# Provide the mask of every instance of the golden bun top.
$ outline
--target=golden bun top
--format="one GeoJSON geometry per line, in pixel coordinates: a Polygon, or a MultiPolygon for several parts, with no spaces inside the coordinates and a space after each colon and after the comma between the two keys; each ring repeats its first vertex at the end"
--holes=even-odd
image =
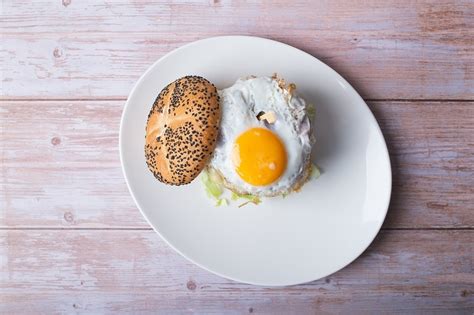
{"type": "Polygon", "coordinates": [[[146,128],[145,156],[148,167],[157,179],[164,183],[174,185],[182,185],[187,184],[197,177],[207,164],[214,150],[219,132],[220,114],[219,98],[216,87],[206,79],[198,76],[185,76],[171,83],[162,90],[156,99],[149,113],[146,128]]]}

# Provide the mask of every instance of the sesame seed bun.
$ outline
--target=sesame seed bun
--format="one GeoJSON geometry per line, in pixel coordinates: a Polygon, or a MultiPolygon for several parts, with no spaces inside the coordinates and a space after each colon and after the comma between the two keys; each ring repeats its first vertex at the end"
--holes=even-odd
{"type": "Polygon", "coordinates": [[[164,183],[174,185],[182,185],[187,184],[197,177],[207,164],[215,147],[219,129],[220,117],[220,106],[216,87],[204,78],[197,76],[186,76],[171,83],[160,92],[153,105],[148,116],[146,131],[145,156],[148,167],[157,179],[164,183]]]}

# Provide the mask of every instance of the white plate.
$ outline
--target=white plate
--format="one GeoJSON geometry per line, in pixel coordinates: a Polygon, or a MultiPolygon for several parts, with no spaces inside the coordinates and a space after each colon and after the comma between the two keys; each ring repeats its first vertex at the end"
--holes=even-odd
{"type": "Polygon", "coordinates": [[[391,193],[391,170],[387,148],[379,126],[365,103],[353,88],[336,72],[312,56],[288,45],[262,38],[239,36],[209,38],[189,44],[171,52],[152,65],[139,80],[131,92],[123,113],[120,132],[120,150],[122,166],[129,189],[139,209],[160,236],[179,253],[196,264],[218,275],[241,282],[263,285],[289,285],[307,282],[329,275],[349,264],[365,250],[377,234],[385,218],[391,193]],[[249,205],[238,209],[237,204],[216,208],[204,192],[199,180],[185,186],[175,187],[167,186],[157,181],[147,168],[144,155],[144,138],[147,115],[157,95],[165,85],[184,75],[200,75],[211,81],[220,89],[230,86],[238,78],[250,75],[267,76],[276,72],[288,81],[296,83],[297,90],[307,101],[316,104],[317,114],[315,124],[317,143],[314,148],[313,159],[322,169],[321,177],[306,184],[301,191],[284,198],[265,199],[259,206],[249,205]]]}

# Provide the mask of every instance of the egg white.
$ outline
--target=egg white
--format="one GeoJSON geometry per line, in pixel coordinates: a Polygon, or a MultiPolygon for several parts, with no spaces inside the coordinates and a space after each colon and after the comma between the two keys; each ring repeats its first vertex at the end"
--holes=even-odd
{"type": "Polygon", "coordinates": [[[256,77],[258,78],[240,79],[232,86],[219,92],[222,117],[220,127],[220,134],[210,165],[221,173],[228,185],[239,192],[263,196],[271,196],[291,192],[305,171],[311,152],[310,122],[306,114],[306,105],[303,99],[294,95],[290,95],[286,89],[282,89],[274,78],[266,77],[256,77]],[[266,186],[254,186],[244,181],[237,173],[231,158],[234,144],[238,136],[247,130],[256,127],[267,128],[277,135],[284,144],[287,154],[287,167],[283,174],[274,182],[266,186]],[[276,122],[272,124],[257,119],[257,114],[261,112],[273,111],[276,115],[276,122]]]}

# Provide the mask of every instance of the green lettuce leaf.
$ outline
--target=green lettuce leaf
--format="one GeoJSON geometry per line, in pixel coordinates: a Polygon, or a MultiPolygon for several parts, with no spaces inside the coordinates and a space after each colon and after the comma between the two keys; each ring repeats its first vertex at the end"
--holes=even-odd
{"type": "Polygon", "coordinates": [[[206,170],[202,171],[202,172],[200,177],[203,184],[206,192],[209,196],[214,198],[217,199],[222,195],[223,191],[221,184],[216,181],[215,180],[214,176],[211,175],[209,171],[206,170]]]}
{"type": "Polygon", "coordinates": [[[228,200],[224,198],[220,198],[222,199],[218,199],[216,203],[216,206],[219,207],[223,205],[227,206],[228,204],[228,200]]]}
{"type": "Polygon", "coordinates": [[[240,199],[246,199],[247,201],[240,205],[238,206],[241,207],[251,202],[257,205],[260,203],[261,203],[261,199],[257,196],[249,194],[240,194],[233,192],[232,191],[231,199],[234,201],[240,199]]]}
{"type": "Polygon", "coordinates": [[[316,179],[320,177],[321,173],[319,167],[313,163],[312,165],[311,174],[312,175],[310,175],[312,179],[316,179]]]}

